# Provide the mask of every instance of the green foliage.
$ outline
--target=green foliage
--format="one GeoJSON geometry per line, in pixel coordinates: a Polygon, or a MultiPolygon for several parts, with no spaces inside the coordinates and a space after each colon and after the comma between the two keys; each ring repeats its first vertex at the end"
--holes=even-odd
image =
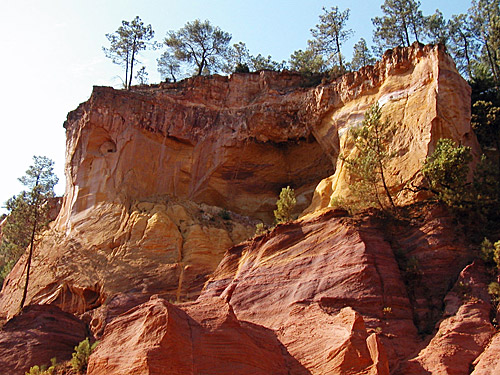
{"type": "Polygon", "coordinates": [[[158,71],[163,79],[167,79],[171,77],[173,82],[177,82],[177,77],[180,72],[180,63],[169,51],[165,51],[157,61],[157,65],[158,71]]]}
{"type": "Polygon", "coordinates": [[[135,78],[139,84],[140,85],[146,85],[148,82],[148,74],[145,66],[142,66],[137,72],[135,78]]]}
{"type": "Polygon", "coordinates": [[[289,62],[290,68],[292,71],[296,71],[305,74],[324,73],[327,69],[327,65],[322,56],[316,53],[312,48],[309,48],[304,51],[300,50],[295,51],[290,57],[289,62]]]}
{"type": "Polygon", "coordinates": [[[51,365],[48,367],[44,365],[40,366],[34,365],[36,366],[31,367],[29,371],[24,374],[29,375],[53,375],[56,369],[56,367],[57,361],[55,357],[51,359],[51,365]]]}
{"type": "Polygon", "coordinates": [[[258,236],[264,234],[268,232],[268,230],[267,226],[263,223],[259,223],[256,225],[255,232],[255,236],[258,236]]]}
{"type": "Polygon", "coordinates": [[[224,209],[219,212],[219,216],[224,220],[229,220],[231,219],[231,215],[229,211],[225,209],[224,209]]]}
{"type": "Polygon", "coordinates": [[[362,67],[368,65],[372,65],[376,62],[370,51],[364,38],[362,38],[354,45],[353,56],[351,62],[351,70],[358,70],[362,67]]]}
{"type": "Polygon", "coordinates": [[[495,147],[497,150],[500,149],[500,103],[496,101],[495,105],[492,101],[478,100],[473,103],[472,112],[471,124],[481,144],[482,145],[488,147],[495,147]]]}
{"type": "Polygon", "coordinates": [[[47,227],[49,220],[49,199],[54,197],[54,187],[57,183],[58,179],[53,172],[53,161],[43,156],[33,156],[34,163],[29,168],[24,176],[19,178],[20,182],[29,189],[10,199],[6,202],[6,207],[9,213],[8,217],[2,230],[2,242],[0,245],[0,256],[4,264],[2,274],[5,278],[6,274],[19,258],[29,245],[29,254],[27,267],[25,288],[21,302],[21,307],[23,306],[28,285],[31,256],[39,233],[47,227]]]}
{"type": "Polygon", "coordinates": [[[485,238],[481,244],[481,257],[486,263],[495,267],[500,270],[500,241],[495,242],[494,244],[486,238],[485,238]]]}
{"type": "Polygon", "coordinates": [[[471,6],[468,13],[467,24],[475,39],[481,47],[481,57],[482,61],[489,69],[492,76],[497,83],[500,82],[500,58],[499,54],[500,46],[500,0],[472,0],[471,6]]]}
{"type": "Polygon", "coordinates": [[[274,61],[269,54],[266,58],[260,54],[256,56],[250,56],[250,62],[251,70],[255,71],[266,70],[281,71],[287,66],[285,61],[280,62],[274,61]]]}
{"type": "Polygon", "coordinates": [[[427,36],[429,43],[436,44],[440,43],[446,45],[448,41],[449,37],[449,32],[448,25],[441,12],[437,9],[434,14],[425,18],[425,32],[427,36]]]}
{"type": "Polygon", "coordinates": [[[71,363],[72,367],[78,374],[82,374],[86,372],[88,363],[88,359],[98,343],[97,341],[91,345],[88,338],[79,343],[74,349],[75,351],[72,355],[71,363]]]}
{"type": "Polygon", "coordinates": [[[375,42],[381,49],[392,48],[398,46],[410,46],[413,40],[419,42],[423,35],[425,24],[425,19],[419,7],[420,7],[420,2],[413,0],[385,0],[381,7],[384,17],[376,17],[371,20],[375,28],[373,38],[375,42]]]}
{"type": "Polygon", "coordinates": [[[172,54],[179,62],[184,62],[193,66],[196,70],[196,75],[209,74],[223,69],[227,63],[227,56],[230,50],[229,43],[232,37],[229,33],[223,31],[218,27],[214,26],[207,20],[203,22],[197,19],[195,21],[186,23],[182,28],[177,31],[169,31],[164,41],[165,45],[169,47],[172,54]]]}
{"type": "Polygon", "coordinates": [[[461,207],[467,202],[471,200],[470,184],[466,182],[469,171],[469,165],[472,160],[471,149],[465,146],[456,146],[452,140],[443,138],[438,140],[436,147],[432,155],[427,158],[422,168],[422,172],[428,183],[431,191],[435,193],[439,200],[452,207],[461,207]]]}
{"type": "Polygon", "coordinates": [[[288,186],[282,189],[280,193],[279,198],[276,204],[278,208],[274,212],[275,219],[278,224],[292,220],[292,211],[296,204],[296,199],[294,190],[288,186]]]}
{"type": "Polygon", "coordinates": [[[383,210],[387,210],[389,204],[391,208],[395,208],[391,193],[387,186],[385,176],[385,171],[387,164],[394,156],[387,147],[391,142],[394,132],[394,128],[390,122],[381,120],[381,109],[377,102],[366,112],[361,126],[350,130],[348,136],[349,141],[353,143],[355,147],[355,151],[347,158],[341,155],[342,159],[345,163],[350,176],[355,179],[349,186],[349,187],[357,203],[362,207],[373,206],[377,206],[383,210]]]}
{"type": "Polygon", "coordinates": [[[497,303],[500,302],[500,284],[497,282],[491,282],[488,286],[488,292],[490,295],[493,301],[497,303]]]}
{"type": "Polygon", "coordinates": [[[130,89],[132,81],[134,65],[137,61],[137,56],[140,52],[153,44],[148,42],[154,37],[154,32],[151,25],[144,26],[144,24],[137,15],[131,22],[122,20],[122,25],[112,34],[105,34],[110,44],[109,48],[102,47],[106,57],[111,59],[113,63],[120,65],[125,67],[125,79],[124,84],[125,88],[130,89]]]}
{"type": "Polygon", "coordinates": [[[474,56],[476,56],[479,50],[479,45],[474,37],[474,33],[468,25],[468,16],[464,14],[460,14],[452,16],[451,20],[448,21],[448,33],[449,37],[447,46],[453,57],[459,71],[463,74],[465,73],[469,79],[472,78],[472,74],[474,63],[474,56]]]}
{"type": "Polygon", "coordinates": [[[349,18],[350,10],[340,11],[338,7],[335,6],[328,10],[323,6],[323,14],[319,15],[320,22],[311,32],[314,38],[311,42],[312,49],[324,55],[327,60],[333,60],[336,56],[341,70],[345,70],[341,49],[343,43],[351,37],[353,33],[352,29],[347,29],[346,25],[349,18]]]}

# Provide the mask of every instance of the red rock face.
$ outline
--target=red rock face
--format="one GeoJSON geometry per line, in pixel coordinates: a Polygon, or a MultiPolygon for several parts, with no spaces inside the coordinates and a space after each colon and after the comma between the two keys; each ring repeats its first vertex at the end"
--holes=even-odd
{"type": "MultiPolygon", "coordinates": [[[[485,292],[487,281],[480,263],[470,265],[473,255],[446,209],[416,205],[407,220],[384,219],[373,214],[350,218],[345,211],[326,209],[331,199],[347,192],[349,178],[337,160],[339,152],[352,152],[345,140],[347,130],[361,121],[363,112],[376,102],[383,106],[383,114],[399,125],[389,149],[398,156],[389,168],[388,179],[391,190],[408,181],[418,182],[421,164],[440,137],[449,137],[478,151],[470,125],[470,89],[441,47],[416,45],[387,52],[379,63],[330,82],[314,83],[294,73],[265,72],[193,78],[176,84],[163,84],[126,91],[96,87],[90,99],[67,116],[67,188],[60,214],[51,229],[45,233],[35,251],[27,301],[32,304],[49,304],[78,315],[102,341],[90,359],[89,374],[368,374],[372,375],[444,373],[466,374],[474,367],[481,374],[499,366],[494,357],[498,341],[488,316],[492,306],[485,292]],[[250,240],[258,219],[270,222],[279,190],[287,184],[296,189],[299,210],[309,207],[303,217],[250,240]],[[480,355],[493,336],[489,349],[480,355]]],[[[85,329],[54,313],[57,337],[49,345],[68,342],[37,358],[31,348],[47,339],[44,329],[24,325],[15,332],[14,339],[31,332],[25,364],[45,363],[53,352],[66,357],[85,329]]],[[[24,271],[24,256],[6,279],[0,298],[0,315],[9,318],[17,314],[24,271]]],[[[15,340],[6,335],[23,314],[7,322],[0,356],[8,359],[4,366],[14,373],[23,365],[10,348],[15,340]]],[[[400,194],[397,202],[413,202],[420,197],[400,194]]]]}
{"type": "Polygon", "coordinates": [[[218,374],[235,373],[352,374],[420,374],[433,373],[468,374],[474,360],[485,348],[495,331],[489,320],[490,307],[484,267],[477,262],[461,271],[470,258],[463,238],[453,235],[445,210],[435,208],[422,217],[414,217],[411,223],[385,220],[371,216],[357,220],[345,216],[345,211],[333,210],[280,226],[269,233],[230,249],[196,302],[172,305],[160,299],[154,299],[114,319],[106,326],[99,349],[91,357],[91,374],[118,374],[131,367],[139,374],[160,374],[162,370],[174,373],[199,374],[212,371],[218,374]],[[419,278],[404,266],[409,256],[419,256],[419,278]],[[432,289],[434,285],[454,285],[450,292],[446,287],[432,289]],[[123,348],[124,355],[117,355],[116,348],[123,348]],[[427,291],[422,301],[420,289],[427,291]],[[425,245],[423,238],[434,239],[425,245]],[[448,263],[444,270],[442,262],[445,258],[448,263]],[[406,253],[400,252],[404,243],[406,253]]]}
{"type": "MultiPolygon", "coordinates": [[[[290,353],[313,374],[333,373],[338,374],[348,373],[343,366],[351,366],[360,360],[344,360],[333,348],[338,348],[339,354],[344,346],[338,342],[340,330],[329,326],[340,317],[343,308],[348,306],[360,314],[368,333],[376,334],[387,354],[386,364],[393,370],[425,345],[422,334],[431,333],[440,316],[435,312],[441,307],[449,285],[455,281],[459,273],[470,257],[462,240],[453,235],[445,217],[435,214],[409,225],[405,223],[393,223],[393,228],[374,218],[355,223],[346,218],[336,217],[339,211],[329,211],[316,217],[277,227],[272,233],[231,249],[206,287],[204,294],[224,296],[229,301],[238,318],[276,330],[278,337],[290,353]],[[415,281],[404,267],[409,256],[418,256],[420,260],[419,272],[421,277],[415,281]],[[406,243],[405,253],[398,252],[402,243],[406,243]],[[442,266],[443,258],[448,262],[445,271],[442,266]],[[433,238],[432,242],[424,243],[424,238],[433,238]]],[[[464,326],[478,324],[485,330],[485,337],[476,340],[470,356],[464,356],[462,363],[450,360],[463,371],[467,371],[472,361],[486,344],[491,325],[486,318],[489,305],[478,304],[481,315],[478,321],[468,320],[466,312],[462,312],[454,319],[467,321],[464,326]]],[[[438,356],[451,349],[452,345],[444,344],[433,352],[438,356]]],[[[361,345],[361,340],[355,346],[357,352],[362,352],[365,344],[361,345]]],[[[404,374],[419,374],[407,366],[404,374]]],[[[477,281],[477,288],[484,291],[484,285],[477,281]]],[[[360,367],[350,373],[362,373],[360,367]]]]}
{"type": "Polygon", "coordinates": [[[70,359],[75,346],[89,335],[85,324],[80,320],[54,306],[47,306],[33,305],[25,307],[20,314],[7,322],[0,331],[0,366],[2,373],[12,375],[23,375],[34,365],[45,365],[50,364],[50,359],[56,357],[59,362],[70,359]]]}
{"type": "Polygon", "coordinates": [[[444,373],[449,374],[470,374],[473,362],[484,349],[496,331],[490,321],[491,306],[489,302],[490,298],[487,292],[487,280],[485,267],[476,261],[471,265],[467,266],[461,273],[457,282],[452,290],[447,295],[445,299],[445,309],[441,320],[436,326],[437,332],[426,347],[420,351],[417,356],[401,366],[397,373],[408,374],[444,373]]]}
{"type": "Polygon", "coordinates": [[[238,321],[229,305],[221,299],[214,298],[208,303],[198,303],[195,308],[188,305],[181,309],[161,299],[153,299],[117,318],[106,327],[105,333],[98,347],[90,360],[88,374],[116,375],[128,373],[150,375],[177,374],[181,375],[213,373],[222,374],[289,374],[286,359],[281,345],[272,331],[263,327],[245,322],[238,321]]]}

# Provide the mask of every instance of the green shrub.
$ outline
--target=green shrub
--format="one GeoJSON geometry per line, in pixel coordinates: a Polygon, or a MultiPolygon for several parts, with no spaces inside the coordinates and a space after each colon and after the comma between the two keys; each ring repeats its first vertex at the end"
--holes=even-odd
{"type": "Polygon", "coordinates": [[[493,282],[489,284],[488,288],[488,292],[491,296],[492,301],[495,302],[499,302],[500,300],[500,284],[497,282],[493,282]]]}
{"type": "Polygon", "coordinates": [[[97,345],[98,341],[91,345],[88,338],[85,339],[77,345],[79,346],[75,346],[75,351],[72,355],[71,364],[73,369],[77,371],[78,374],[82,374],[86,372],[88,363],[89,356],[97,345]]]}
{"type": "Polygon", "coordinates": [[[472,160],[471,148],[463,146],[456,146],[453,140],[443,138],[438,140],[435,151],[426,160],[422,168],[422,172],[427,180],[430,190],[437,195],[438,199],[448,205],[454,207],[458,207],[462,206],[464,202],[470,201],[470,190],[467,178],[469,171],[469,165],[472,160]]]}
{"type": "Polygon", "coordinates": [[[486,238],[485,238],[481,244],[481,257],[487,264],[496,266],[500,270],[500,241],[495,242],[494,244],[486,238]]]}
{"type": "Polygon", "coordinates": [[[264,223],[259,223],[256,225],[255,232],[255,236],[258,236],[264,234],[268,231],[268,229],[264,223]]]}
{"type": "Polygon", "coordinates": [[[282,188],[279,198],[276,204],[277,206],[277,210],[274,210],[274,214],[276,223],[281,223],[286,222],[292,220],[292,211],[296,204],[296,199],[294,190],[287,186],[286,188],[282,188]]]}
{"type": "Polygon", "coordinates": [[[30,368],[29,372],[24,373],[27,375],[53,375],[55,370],[55,368],[57,361],[55,357],[51,359],[51,366],[47,368],[45,365],[39,366],[36,365],[30,368]]]}

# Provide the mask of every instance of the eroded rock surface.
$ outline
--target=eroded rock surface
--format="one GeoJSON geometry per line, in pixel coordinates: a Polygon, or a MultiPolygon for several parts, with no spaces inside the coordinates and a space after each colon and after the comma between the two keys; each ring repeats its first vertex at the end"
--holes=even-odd
{"type": "Polygon", "coordinates": [[[117,318],[106,327],[104,335],[96,351],[91,356],[88,371],[89,375],[119,375],[127,373],[150,375],[175,374],[181,375],[214,373],[219,374],[289,374],[282,346],[276,338],[274,332],[258,325],[238,321],[229,305],[221,299],[211,299],[209,303],[198,303],[195,308],[188,306],[180,308],[162,299],[155,298],[117,318]],[[115,348],[120,348],[118,353],[115,348]]]}
{"type": "Polygon", "coordinates": [[[0,331],[0,367],[2,373],[12,375],[23,375],[33,366],[50,364],[50,360],[55,357],[60,361],[70,359],[75,346],[89,335],[86,326],[82,321],[70,314],[62,311],[55,306],[46,306],[32,305],[24,308],[20,314],[6,323],[0,331]]]}
{"type": "MultiPolygon", "coordinates": [[[[255,224],[243,217],[224,212],[221,208],[163,199],[155,202],[138,202],[127,208],[120,204],[100,204],[88,212],[74,218],[71,231],[63,233],[54,228],[46,234],[36,251],[33,259],[31,280],[27,299],[28,303],[54,304],[66,311],[79,314],[99,307],[121,293],[137,297],[140,303],[153,294],[159,294],[168,299],[176,301],[196,298],[208,276],[217,266],[227,248],[246,239],[253,234],[255,224]],[[230,215],[224,220],[223,215],[230,215]]],[[[0,301],[4,314],[11,316],[16,313],[22,291],[25,256],[23,256],[6,279],[0,301]]],[[[92,324],[100,331],[106,319],[102,318],[92,324]]]]}
{"type": "Polygon", "coordinates": [[[483,351],[495,333],[495,329],[490,320],[491,307],[490,298],[487,292],[487,286],[488,282],[485,267],[477,261],[464,269],[454,287],[444,300],[446,304],[443,314],[443,319],[439,322],[435,333],[427,346],[419,352],[418,356],[403,365],[397,372],[403,374],[451,374],[462,375],[470,374],[473,362],[483,351]]]}
{"type": "MultiPolygon", "coordinates": [[[[408,255],[398,253],[396,247],[385,240],[390,230],[383,221],[379,223],[375,217],[357,222],[342,216],[342,211],[331,210],[324,213],[277,227],[273,232],[232,248],[223,260],[206,287],[204,294],[220,295],[228,300],[238,318],[276,330],[278,337],[290,353],[313,374],[332,373],[344,374],[340,367],[333,369],[331,349],[336,346],[331,340],[339,340],[339,330],[325,328],[343,307],[350,307],[362,316],[368,333],[376,333],[386,352],[389,366],[394,367],[421,347],[420,313],[431,319],[435,308],[433,299],[442,301],[447,292],[446,288],[434,290],[432,298],[418,302],[415,314],[412,293],[414,287],[410,284],[404,268],[398,265],[398,256],[403,258],[408,255]]],[[[470,258],[463,241],[446,235],[448,228],[437,224],[445,222],[443,218],[425,217],[409,225],[403,222],[391,233],[394,239],[404,242],[412,232],[413,241],[407,245],[419,246],[421,254],[442,252],[449,261],[446,271],[441,268],[440,257],[423,256],[421,265],[422,280],[426,280],[426,274],[433,276],[422,285],[432,290],[432,283],[446,285],[454,282],[462,268],[470,258]],[[420,242],[424,232],[435,241],[427,244],[420,242]]]]}
{"type": "Polygon", "coordinates": [[[416,43],[410,48],[396,48],[385,53],[380,61],[373,66],[368,66],[342,77],[333,93],[326,87],[317,87],[318,105],[328,108],[328,112],[312,125],[314,135],[323,148],[327,150],[336,162],[335,174],[326,178],[316,188],[311,206],[306,211],[310,212],[328,206],[332,198],[343,199],[350,195],[349,185],[352,181],[346,170],[345,161],[336,158],[340,152],[348,158],[356,154],[356,150],[348,139],[348,129],[361,125],[365,112],[377,101],[382,109],[382,121],[387,120],[394,125],[395,131],[390,144],[386,145],[389,152],[395,155],[388,164],[385,173],[389,188],[396,196],[396,201],[403,205],[422,198],[406,191],[401,191],[402,186],[421,183],[420,169],[427,156],[433,153],[438,138],[451,138],[459,144],[469,146],[476,157],[480,154],[480,148],[475,135],[470,126],[470,87],[457,71],[454,62],[439,46],[420,46],[416,43]]]}
{"type": "MultiPolygon", "coordinates": [[[[331,81],[316,82],[291,72],[267,72],[202,77],[125,91],[96,86],[90,99],[68,115],[65,125],[67,133],[66,193],[58,218],[40,240],[34,255],[28,303],[53,305],[82,317],[95,335],[103,339],[90,360],[89,374],[202,374],[375,374],[465,373],[465,367],[476,365],[476,373],[495,366],[492,354],[498,340],[494,337],[488,350],[476,359],[494,333],[487,317],[490,306],[477,263],[461,272],[473,258],[449,213],[439,207],[417,207],[406,222],[369,215],[351,218],[345,211],[326,209],[332,198],[348,195],[349,178],[338,156],[355,152],[345,139],[348,129],[361,123],[365,110],[378,101],[385,117],[398,127],[389,149],[397,155],[387,171],[389,188],[395,190],[407,183],[420,184],[419,169],[440,137],[449,137],[478,153],[478,144],[470,128],[470,90],[441,46],[415,46],[391,50],[376,64],[331,81]],[[259,219],[270,223],[280,189],[290,184],[298,195],[297,213],[306,208],[302,219],[278,226],[271,232],[248,241],[259,219]],[[459,282],[470,284],[476,300],[457,300],[459,282]],[[459,345],[465,345],[464,356],[457,359],[459,345]]],[[[25,255],[6,279],[0,298],[0,315],[14,317],[21,297],[25,255]]],[[[399,194],[398,203],[419,201],[420,196],[399,194]]]]}

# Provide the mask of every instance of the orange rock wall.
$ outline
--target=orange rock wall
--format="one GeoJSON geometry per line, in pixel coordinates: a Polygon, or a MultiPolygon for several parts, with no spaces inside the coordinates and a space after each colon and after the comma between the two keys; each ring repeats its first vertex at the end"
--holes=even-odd
{"type": "Polygon", "coordinates": [[[364,118],[364,114],[374,103],[378,103],[382,111],[382,121],[387,120],[394,124],[396,130],[391,142],[387,147],[389,152],[395,155],[385,170],[387,182],[399,204],[407,204],[419,199],[413,194],[400,190],[403,186],[413,183],[420,184],[421,177],[419,171],[424,161],[433,151],[438,138],[451,138],[459,144],[471,147],[474,155],[480,155],[480,149],[476,138],[470,127],[470,88],[466,81],[459,75],[451,58],[446,54],[441,46],[421,46],[414,44],[412,48],[397,48],[387,51],[382,58],[373,66],[363,67],[360,71],[347,74],[339,79],[333,89],[328,86],[319,86],[315,92],[318,104],[328,108],[328,112],[312,125],[314,136],[336,163],[335,173],[321,181],[315,191],[311,206],[305,212],[311,212],[328,206],[332,198],[347,198],[350,194],[349,185],[352,179],[346,170],[344,161],[336,158],[341,153],[347,158],[354,156],[356,151],[348,141],[349,129],[360,126],[364,118]]]}

